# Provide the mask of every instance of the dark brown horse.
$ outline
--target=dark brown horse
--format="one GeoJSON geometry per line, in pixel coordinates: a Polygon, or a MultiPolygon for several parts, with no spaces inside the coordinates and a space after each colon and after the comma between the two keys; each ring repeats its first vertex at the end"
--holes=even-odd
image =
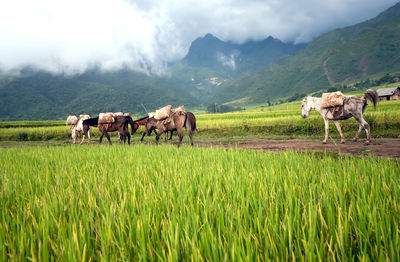
{"type": "Polygon", "coordinates": [[[128,127],[128,123],[129,124],[131,125],[132,133],[134,133],[134,123],[131,117],[129,116],[118,116],[114,118],[115,122],[114,123],[106,124],[102,124],[98,125],[98,118],[94,118],[85,120],[83,122],[83,133],[87,132],[90,128],[90,126],[98,126],[99,130],[101,134],[100,138],[99,143],[101,143],[104,135],[106,136],[110,144],[112,144],[108,133],[109,132],[119,131],[120,137],[120,143],[123,139],[124,143],[127,136],[128,140],[128,144],[130,144],[130,135],[128,127]]]}
{"type": "MultiPolygon", "coordinates": [[[[183,134],[182,130],[184,126],[188,132],[190,139],[192,147],[193,145],[193,133],[196,129],[196,120],[194,114],[190,112],[184,113],[186,112],[179,111],[172,114],[171,116],[164,120],[159,121],[153,118],[148,118],[146,125],[146,134],[149,136],[154,129],[157,129],[159,131],[156,135],[156,140],[158,141],[160,136],[164,133],[170,131],[172,132],[176,130],[178,132],[179,140],[178,148],[181,144],[183,139],[183,134]]],[[[168,137],[166,134],[165,139],[166,143],[168,137]]]]}

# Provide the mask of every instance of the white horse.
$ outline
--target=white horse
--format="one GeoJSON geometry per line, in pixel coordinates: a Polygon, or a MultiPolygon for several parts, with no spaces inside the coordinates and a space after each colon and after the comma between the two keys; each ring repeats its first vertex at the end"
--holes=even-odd
{"type": "MultiPolygon", "coordinates": [[[[89,116],[82,116],[81,118],[80,116],[78,122],[74,125],[71,126],[71,129],[73,142],[75,145],[78,134],[78,133],[82,133],[82,139],[80,143],[81,144],[84,142],[85,138],[85,132],[81,132],[83,131],[83,121],[90,118],[89,116]]],[[[91,130],[89,126],[89,130],[87,132],[88,139],[88,143],[90,143],[90,136],[91,130]]]]}
{"type": "Polygon", "coordinates": [[[346,96],[344,99],[343,105],[337,107],[325,108],[321,108],[321,98],[311,97],[307,97],[303,99],[302,104],[302,117],[307,118],[311,110],[314,109],[320,113],[324,120],[325,126],[325,137],[323,141],[324,144],[327,143],[329,132],[329,120],[333,120],[340,134],[341,138],[341,143],[345,143],[345,139],[340,126],[338,120],[344,120],[353,117],[359,122],[359,128],[353,140],[354,141],[358,141],[360,133],[364,128],[367,136],[366,144],[369,144],[371,139],[370,136],[370,127],[368,123],[364,120],[363,115],[367,103],[366,99],[370,100],[376,108],[376,105],[379,100],[379,96],[375,90],[370,89],[365,92],[364,97],[350,96],[346,96]]]}

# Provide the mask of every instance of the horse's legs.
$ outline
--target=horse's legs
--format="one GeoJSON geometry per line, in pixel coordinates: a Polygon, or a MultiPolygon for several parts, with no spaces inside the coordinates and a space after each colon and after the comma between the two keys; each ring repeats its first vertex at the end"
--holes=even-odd
{"type": "Polygon", "coordinates": [[[359,128],[354,137],[352,141],[354,142],[358,141],[359,137],[360,134],[363,128],[362,124],[360,122],[359,124],[359,128]]]}
{"type": "Polygon", "coordinates": [[[172,140],[173,132],[173,130],[170,131],[170,136],[169,140],[172,140]]]}
{"type": "Polygon", "coordinates": [[[160,136],[161,136],[163,132],[158,132],[160,133],[155,132],[156,134],[156,140],[157,144],[158,144],[160,136]]]}
{"type": "Polygon", "coordinates": [[[104,133],[101,133],[100,139],[99,140],[99,144],[103,143],[102,142],[102,138],[103,140],[104,133]]]}
{"type": "Polygon", "coordinates": [[[77,143],[76,142],[76,139],[77,135],[76,134],[76,130],[74,129],[72,129],[72,133],[71,136],[72,134],[73,144],[77,143]]]}
{"type": "Polygon", "coordinates": [[[182,128],[178,128],[177,130],[179,138],[179,142],[178,146],[179,148],[181,144],[183,139],[183,135],[182,128]]]}
{"type": "Polygon", "coordinates": [[[143,134],[141,138],[141,142],[143,142],[144,137],[146,134],[146,132],[143,132],[143,134]]]}
{"type": "Polygon", "coordinates": [[[104,132],[104,134],[105,134],[107,139],[108,139],[109,144],[112,145],[110,137],[108,133],[109,132],[104,132]]]}
{"type": "Polygon", "coordinates": [[[165,143],[169,142],[168,141],[168,132],[169,131],[165,132],[165,143]]]}
{"type": "Polygon", "coordinates": [[[369,144],[371,140],[370,133],[370,128],[369,124],[365,121],[362,115],[354,115],[354,118],[358,121],[360,125],[359,129],[356,134],[357,135],[353,138],[356,139],[357,137],[357,140],[360,132],[361,132],[360,128],[364,128],[367,136],[367,140],[366,142],[367,146],[369,144]]]}
{"type": "MultiPolygon", "coordinates": [[[[130,145],[131,136],[128,130],[127,134],[128,140],[128,145],[130,145]]],[[[125,139],[124,142],[125,144],[125,139]]]]}
{"type": "Polygon", "coordinates": [[[192,130],[189,129],[188,134],[190,138],[191,144],[191,146],[195,145],[193,143],[193,134],[192,130]]]}
{"type": "Polygon", "coordinates": [[[88,144],[90,144],[91,137],[90,136],[90,131],[91,133],[90,128],[87,132],[88,140],[88,144]]]}
{"type": "Polygon", "coordinates": [[[85,138],[85,134],[83,132],[82,137],[80,144],[82,144],[84,142],[85,138]]]}
{"type": "Polygon", "coordinates": [[[337,130],[338,130],[341,137],[341,143],[345,143],[345,138],[342,132],[340,124],[337,120],[334,120],[334,124],[336,125],[337,130]]]}
{"type": "Polygon", "coordinates": [[[326,144],[328,139],[329,133],[329,120],[324,118],[325,128],[325,137],[323,141],[324,144],[326,144]]]}

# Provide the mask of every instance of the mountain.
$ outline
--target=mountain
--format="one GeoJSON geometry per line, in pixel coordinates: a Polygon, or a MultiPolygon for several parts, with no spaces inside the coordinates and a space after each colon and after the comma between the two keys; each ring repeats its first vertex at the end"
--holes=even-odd
{"type": "Polygon", "coordinates": [[[204,107],[212,103],[223,103],[240,99],[249,103],[263,103],[269,100],[322,90],[338,84],[347,84],[359,80],[366,80],[393,72],[400,72],[400,2],[373,19],[351,26],[334,30],[320,36],[307,45],[297,45],[269,37],[262,41],[249,41],[242,44],[222,41],[211,34],[206,35],[193,41],[188,53],[182,60],[171,66],[164,76],[147,75],[126,69],[113,72],[103,72],[95,68],[79,75],[54,74],[27,68],[16,74],[0,73],[0,120],[24,120],[65,119],[68,114],[88,113],[94,116],[100,112],[111,111],[123,111],[138,114],[144,114],[146,109],[151,111],[167,104],[178,105],[184,104],[186,108],[204,107]]]}
{"type": "Polygon", "coordinates": [[[235,79],[240,76],[243,72],[255,72],[279,59],[293,54],[305,46],[305,44],[296,45],[291,43],[285,43],[272,37],[269,37],[262,41],[250,41],[240,44],[222,41],[211,34],[208,34],[203,37],[199,38],[192,42],[187,55],[180,61],[171,67],[171,75],[178,81],[186,84],[191,92],[197,96],[203,96],[211,93],[215,87],[235,79]]]}
{"type": "Polygon", "coordinates": [[[394,6],[383,12],[375,18],[356,25],[334,30],[319,37],[295,54],[284,58],[266,67],[255,73],[245,73],[237,80],[223,85],[212,93],[215,102],[224,102],[247,97],[250,102],[265,102],[267,98],[287,97],[296,93],[307,93],[328,88],[336,84],[345,84],[358,79],[381,74],[400,71],[400,2],[394,6]]]}
{"type": "Polygon", "coordinates": [[[73,76],[52,74],[47,72],[31,70],[24,70],[18,75],[9,75],[0,77],[0,120],[31,120],[66,119],[66,115],[87,113],[94,116],[101,112],[109,111],[113,112],[120,111],[141,114],[145,114],[144,106],[150,111],[168,104],[176,106],[183,104],[190,108],[198,104],[198,100],[194,98],[181,86],[176,83],[162,77],[151,76],[127,70],[106,73],[94,70],[78,75],[73,76]]]}

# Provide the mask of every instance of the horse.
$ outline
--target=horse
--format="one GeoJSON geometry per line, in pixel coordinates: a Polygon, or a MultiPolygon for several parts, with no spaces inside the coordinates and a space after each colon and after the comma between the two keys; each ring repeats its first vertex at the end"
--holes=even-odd
{"type": "MultiPolygon", "coordinates": [[[[150,116],[145,116],[147,117],[144,117],[134,121],[134,130],[132,134],[136,132],[140,126],[145,126],[149,117],[150,116]]],[[[141,138],[141,142],[143,142],[143,140],[146,134],[146,130],[145,133],[144,131],[141,138]]],[[[150,133],[153,132],[157,135],[155,128],[153,128],[150,132],[150,133]]],[[[170,131],[170,140],[172,139],[173,131],[170,131]]]]}
{"type": "Polygon", "coordinates": [[[101,134],[100,138],[99,143],[101,143],[104,135],[106,136],[110,145],[112,144],[110,138],[107,132],[111,132],[118,131],[120,135],[120,143],[123,139],[125,142],[125,137],[128,137],[128,144],[130,144],[130,137],[131,137],[129,132],[128,125],[130,123],[131,127],[133,133],[134,123],[131,117],[129,116],[118,116],[114,118],[116,122],[107,124],[102,124],[98,125],[99,130],[101,134]]]}
{"type": "Polygon", "coordinates": [[[364,111],[367,105],[367,99],[371,101],[374,105],[375,109],[378,101],[379,101],[379,97],[376,91],[371,89],[369,89],[365,92],[363,97],[353,96],[345,96],[344,100],[343,105],[337,107],[325,108],[321,108],[321,98],[311,97],[305,97],[302,102],[302,117],[307,118],[311,110],[314,109],[320,113],[324,120],[325,126],[325,137],[322,143],[326,144],[328,139],[329,129],[329,120],[333,120],[334,123],[340,134],[341,138],[341,143],[345,143],[345,139],[340,126],[338,120],[344,120],[353,117],[359,122],[359,128],[353,139],[353,142],[356,142],[359,138],[360,133],[364,128],[367,136],[366,144],[368,145],[371,141],[370,132],[370,127],[363,117],[364,111]]]}
{"type": "Polygon", "coordinates": [[[104,135],[106,136],[110,144],[112,144],[110,138],[108,134],[108,132],[119,131],[120,137],[120,144],[123,139],[124,143],[127,136],[128,138],[128,144],[130,144],[130,136],[128,126],[129,123],[131,125],[132,133],[134,132],[134,123],[131,117],[129,116],[117,116],[114,123],[106,124],[102,124],[98,125],[98,117],[89,119],[83,121],[83,133],[88,132],[89,129],[90,131],[90,126],[98,126],[99,130],[101,134],[99,143],[101,143],[104,135]]]}
{"type": "MultiPolygon", "coordinates": [[[[156,129],[160,132],[156,133],[156,137],[157,143],[160,136],[165,132],[172,131],[170,132],[177,130],[179,138],[178,148],[181,144],[183,139],[183,135],[182,128],[185,127],[188,133],[190,138],[191,144],[193,147],[193,133],[196,129],[196,120],[194,114],[190,112],[176,111],[171,116],[164,120],[157,120],[153,117],[148,119],[146,123],[146,134],[149,136],[154,129],[156,129]]],[[[168,137],[166,133],[165,142],[167,142],[168,137]]]]}
{"type": "Polygon", "coordinates": [[[90,143],[90,128],[86,130],[86,132],[84,131],[83,122],[89,118],[84,117],[80,117],[75,125],[71,125],[71,134],[73,141],[73,145],[74,143],[75,145],[78,134],[78,133],[82,133],[83,136],[81,141],[80,144],[81,144],[84,142],[86,134],[88,137],[88,143],[90,143]]]}

